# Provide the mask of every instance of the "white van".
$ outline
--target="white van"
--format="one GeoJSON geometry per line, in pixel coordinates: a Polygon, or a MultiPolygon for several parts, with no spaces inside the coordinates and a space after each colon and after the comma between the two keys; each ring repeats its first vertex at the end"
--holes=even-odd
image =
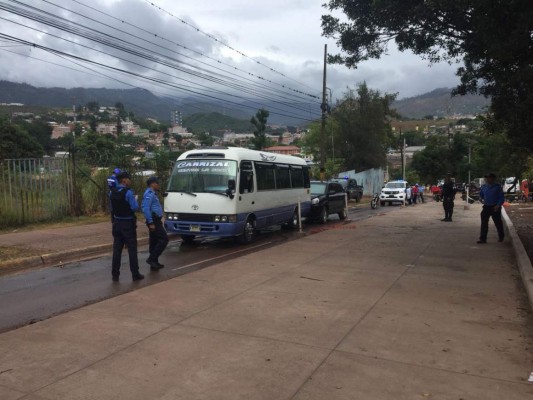
{"type": "Polygon", "coordinates": [[[406,195],[407,181],[398,180],[396,181],[391,181],[386,183],[381,192],[380,197],[380,205],[383,206],[387,203],[391,205],[394,203],[399,203],[404,204],[406,200],[406,195]]]}
{"type": "Polygon", "coordinates": [[[311,208],[310,182],[308,167],[304,160],[295,156],[282,155],[239,148],[213,148],[187,151],[178,158],[168,184],[164,202],[165,224],[167,231],[180,234],[185,242],[192,242],[196,236],[237,237],[243,244],[252,241],[257,230],[278,224],[298,225],[298,203],[301,203],[301,215],[306,218],[311,208]]]}

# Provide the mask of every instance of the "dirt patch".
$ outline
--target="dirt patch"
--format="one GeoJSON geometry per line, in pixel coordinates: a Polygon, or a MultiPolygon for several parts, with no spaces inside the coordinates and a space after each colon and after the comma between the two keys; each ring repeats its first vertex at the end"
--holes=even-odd
{"type": "Polygon", "coordinates": [[[530,259],[533,264],[533,203],[525,203],[513,204],[507,207],[506,210],[519,236],[530,259]]]}

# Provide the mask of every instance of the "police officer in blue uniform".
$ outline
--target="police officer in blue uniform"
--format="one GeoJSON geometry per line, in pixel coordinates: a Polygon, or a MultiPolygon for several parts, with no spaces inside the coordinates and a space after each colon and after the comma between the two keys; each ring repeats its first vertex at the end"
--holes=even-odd
{"type": "Polygon", "coordinates": [[[146,261],[150,266],[151,270],[157,271],[165,266],[159,263],[159,257],[165,249],[168,243],[168,236],[162,223],[163,211],[161,204],[157,195],[157,192],[160,188],[158,178],[154,176],[149,178],[147,181],[147,188],[143,196],[142,205],[142,210],[146,220],[146,224],[149,230],[149,251],[150,255],[146,261]]]}
{"type": "Polygon", "coordinates": [[[486,182],[481,188],[479,196],[480,200],[483,204],[483,208],[481,214],[481,225],[480,236],[478,244],[483,244],[487,243],[488,227],[489,219],[492,218],[497,230],[500,243],[504,240],[504,230],[501,213],[501,209],[505,200],[503,189],[501,185],[495,182],[496,178],[495,173],[490,173],[485,176],[486,182]]]}
{"type": "Polygon", "coordinates": [[[110,190],[111,190],[117,187],[119,182],[118,183],[117,175],[122,171],[118,168],[115,168],[112,175],[107,178],[107,184],[110,190]]]}
{"type": "Polygon", "coordinates": [[[125,244],[128,249],[130,268],[133,281],[141,280],[145,278],[139,271],[137,252],[137,245],[136,218],[135,213],[139,208],[137,201],[130,187],[131,183],[131,176],[126,172],[120,172],[117,176],[118,186],[112,189],[109,195],[111,202],[111,209],[113,218],[112,233],[114,239],[113,246],[112,269],[112,278],[115,283],[119,280],[122,250],[125,244]]]}

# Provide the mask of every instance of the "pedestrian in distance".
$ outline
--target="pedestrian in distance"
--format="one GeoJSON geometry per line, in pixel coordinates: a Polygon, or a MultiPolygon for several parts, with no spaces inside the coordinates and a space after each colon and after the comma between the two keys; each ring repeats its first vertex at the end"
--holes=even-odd
{"type": "Polygon", "coordinates": [[[492,218],[497,230],[500,243],[504,240],[504,230],[501,213],[501,210],[505,200],[503,189],[499,183],[496,183],[496,177],[494,173],[490,173],[485,176],[486,183],[481,187],[479,195],[480,200],[483,204],[481,215],[481,223],[480,236],[478,244],[483,244],[487,243],[488,227],[489,219],[492,218]]]}
{"type": "Polygon", "coordinates": [[[133,281],[141,280],[145,278],[139,271],[137,251],[137,234],[136,217],[135,213],[139,208],[136,198],[131,188],[131,176],[124,171],[117,174],[118,186],[112,189],[109,195],[111,202],[111,210],[113,219],[112,230],[112,234],[114,239],[113,244],[112,269],[112,280],[116,283],[119,279],[120,273],[122,249],[126,244],[128,250],[130,269],[133,281]]]}
{"type": "Polygon", "coordinates": [[[107,178],[107,184],[109,188],[109,190],[111,190],[117,187],[119,182],[118,183],[117,175],[122,171],[118,168],[115,168],[112,175],[107,178]]]}
{"type": "Polygon", "coordinates": [[[445,218],[440,221],[448,222],[452,222],[452,219],[454,207],[454,203],[456,191],[453,183],[451,174],[447,174],[444,184],[442,185],[441,192],[445,217],[445,218]]]}
{"type": "Polygon", "coordinates": [[[417,184],[418,189],[419,193],[418,193],[421,203],[425,203],[424,195],[425,189],[425,185],[421,185],[417,184]]]}
{"type": "Polygon", "coordinates": [[[412,191],[411,187],[407,185],[406,190],[405,188],[406,201],[406,205],[411,205],[412,203],[412,191]]]}
{"type": "Polygon", "coordinates": [[[415,206],[417,204],[418,198],[418,187],[416,183],[412,188],[412,202],[415,206]]]}
{"type": "Polygon", "coordinates": [[[159,263],[159,257],[165,249],[169,241],[168,236],[162,222],[163,214],[163,210],[157,194],[160,187],[158,178],[154,176],[149,178],[146,183],[148,187],[144,193],[142,203],[142,210],[146,220],[146,224],[149,230],[149,256],[146,261],[150,266],[151,270],[156,271],[164,267],[165,266],[159,263]]]}

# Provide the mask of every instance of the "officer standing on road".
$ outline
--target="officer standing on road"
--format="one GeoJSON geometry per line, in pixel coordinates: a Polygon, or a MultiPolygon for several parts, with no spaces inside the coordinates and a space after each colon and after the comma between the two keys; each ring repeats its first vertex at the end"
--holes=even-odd
{"type": "Polygon", "coordinates": [[[421,201],[421,203],[425,203],[424,193],[425,191],[425,185],[419,185],[417,182],[416,186],[418,187],[419,191],[419,197],[421,201]]]}
{"type": "Polygon", "coordinates": [[[483,208],[481,214],[481,230],[478,244],[483,244],[487,243],[488,225],[489,219],[492,217],[498,233],[499,241],[501,243],[504,239],[504,231],[501,213],[501,209],[505,200],[503,189],[501,185],[495,182],[496,177],[494,173],[490,173],[485,176],[486,182],[481,188],[479,195],[480,200],[483,204],[483,208]]]}
{"type": "Polygon", "coordinates": [[[115,168],[112,175],[107,178],[107,184],[110,190],[111,190],[117,187],[119,182],[118,183],[117,175],[122,171],[118,168],[115,168]]]}
{"type": "Polygon", "coordinates": [[[454,206],[454,201],[456,192],[455,189],[451,174],[447,174],[444,184],[442,186],[442,194],[443,206],[445,214],[445,218],[440,221],[446,222],[452,222],[452,218],[454,206]]]}
{"type": "Polygon", "coordinates": [[[137,252],[137,245],[136,218],[135,213],[139,208],[137,201],[130,187],[131,183],[131,176],[125,171],[117,174],[118,186],[110,191],[111,208],[113,219],[112,232],[114,240],[113,245],[112,270],[112,278],[115,283],[119,280],[122,250],[125,244],[128,249],[129,260],[133,281],[141,280],[145,278],[139,271],[137,252]]]}
{"type": "Polygon", "coordinates": [[[147,181],[147,188],[143,196],[142,205],[142,210],[146,220],[146,224],[149,230],[149,251],[150,255],[146,261],[150,266],[151,270],[157,271],[165,266],[160,264],[158,259],[165,249],[168,243],[168,237],[162,222],[163,212],[157,193],[160,188],[158,178],[154,176],[149,178],[147,181]]]}

